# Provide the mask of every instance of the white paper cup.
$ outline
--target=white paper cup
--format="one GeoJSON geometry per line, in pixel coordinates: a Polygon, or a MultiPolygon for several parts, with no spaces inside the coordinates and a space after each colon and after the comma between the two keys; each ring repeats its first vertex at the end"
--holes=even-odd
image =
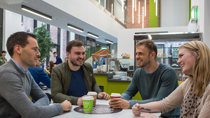
{"type": "Polygon", "coordinates": [[[93,96],[94,100],[93,102],[93,106],[97,105],[96,104],[97,94],[96,92],[91,92],[91,91],[87,93],[87,95],[92,96],[93,96]]]}

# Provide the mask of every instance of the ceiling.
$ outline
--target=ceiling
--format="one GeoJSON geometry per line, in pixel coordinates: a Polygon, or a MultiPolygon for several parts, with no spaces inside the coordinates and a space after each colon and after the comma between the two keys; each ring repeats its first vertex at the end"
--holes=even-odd
{"type": "Polygon", "coordinates": [[[73,16],[47,3],[42,1],[43,0],[0,0],[0,8],[1,8],[17,13],[46,23],[52,25],[56,26],[65,30],[67,30],[83,36],[86,37],[90,37],[94,39],[99,42],[103,43],[108,44],[105,40],[105,38],[110,40],[114,42],[115,43],[117,43],[117,38],[95,27],[85,22],[80,20],[73,16]],[[52,20],[47,20],[43,18],[32,14],[25,11],[21,10],[21,5],[24,5],[31,8],[48,15],[52,16],[52,20]],[[71,29],[67,27],[68,22],[69,23],[71,23],[80,28],[84,29],[84,32],[82,33],[71,29]],[[99,35],[99,39],[98,37],[97,39],[87,35],[87,32],[90,32],[99,35]]]}

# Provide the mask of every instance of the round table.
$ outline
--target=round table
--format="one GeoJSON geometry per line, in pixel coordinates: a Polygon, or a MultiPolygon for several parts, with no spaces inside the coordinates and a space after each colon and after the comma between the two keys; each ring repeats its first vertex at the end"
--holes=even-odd
{"type": "MultiPolygon", "coordinates": [[[[72,109],[71,112],[64,113],[60,115],[58,115],[52,118],[135,118],[137,117],[133,115],[132,110],[133,109],[123,109],[121,112],[109,114],[87,114],[81,113],[74,111],[74,108],[79,106],[76,105],[72,105],[72,109]]],[[[98,100],[97,98],[96,105],[108,105],[109,100],[98,100]]],[[[162,114],[160,113],[151,113],[156,116],[160,116],[162,114]]]]}

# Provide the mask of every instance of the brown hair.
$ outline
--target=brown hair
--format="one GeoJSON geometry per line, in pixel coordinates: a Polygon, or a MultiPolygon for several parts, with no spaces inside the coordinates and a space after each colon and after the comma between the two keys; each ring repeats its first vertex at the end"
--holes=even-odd
{"type": "Polygon", "coordinates": [[[49,63],[50,68],[49,69],[50,74],[52,71],[53,66],[54,68],[54,63],[55,62],[51,61],[49,63]]]}
{"type": "Polygon", "coordinates": [[[53,52],[53,54],[57,54],[57,52],[53,52]]]}
{"type": "Polygon", "coordinates": [[[190,81],[192,81],[194,85],[193,92],[194,93],[198,95],[202,95],[205,89],[208,85],[210,81],[210,71],[209,73],[210,67],[210,51],[207,45],[204,43],[200,41],[191,41],[182,45],[179,49],[184,48],[188,50],[196,57],[196,61],[194,62],[193,69],[193,76],[191,75],[187,75],[190,81]],[[198,60],[197,58],[199,52],[200,57],[198,60]]]}
{"type": "Polygon", "coordinates": [[[36,39],[38,37],[35,35],[30,33],[24,32],[17,32],[11,35],[10,36],[7,41],[7,44],[6,44],[9,55],[12,57],[14,53],[14,46],[16,45],[20,45],[23,49],[28,43],[29,45],[28,39],[27,41],[28,37],[32,37],[36,39]]]}
{"type": "Polygon", "coordinates": [[[6,53],[6,51],[2,50],[1,54],[2,53],[6,53]]]}
{"type": "Polygon", "coordinates": [[[136,49],[138,46],[142,46],[142,45],[146,46],[149,50],[150,54],[151,53],[154,51],[156,53],[155,58],[156,60],[157,54],[157,46],[152,40],[148,39],[142,39],[144,40],[140,40],[136,45],[136,49]]]}
{"type": "Polygon", "coordinates": [[[80,47],[80,46],[84,46],[84,44],[79,40],[73,40],[69,42],[68,43],[66,48],[66,52],[72,53],[71,52],[71,50],[73,46],[80,47]]]}

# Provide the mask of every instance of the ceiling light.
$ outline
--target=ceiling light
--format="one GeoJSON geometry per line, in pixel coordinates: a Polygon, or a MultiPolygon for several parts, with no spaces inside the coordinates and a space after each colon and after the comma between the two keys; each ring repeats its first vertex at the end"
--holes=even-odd
{"type": "Polygon", "coordinates": [[[83,29],[77,27],[70,24],[67,25],[67,26],[72,29],[80,32],[83,32],[83,29]]]}
{"type": "Polygon", "coordinates": [[[49,20],[52,20],[52,17],[48,15],[45,14],[33,9],[28,7],[24,5],[22,5],[21,8],[23,10],[33,14],[41,17],[49,20]]]}
{"type": "Polygon", "coordinates": [[[95,38],[99,38],[99,36],[89,32],[87,32],[88,35],[94,37],[95,38]]]}
{"type": "Polygon", "coordinates": [[[113,44],[113,41],[111,41],[107,39],[105,39],[105,41],[111,44],[113,44]]]}

